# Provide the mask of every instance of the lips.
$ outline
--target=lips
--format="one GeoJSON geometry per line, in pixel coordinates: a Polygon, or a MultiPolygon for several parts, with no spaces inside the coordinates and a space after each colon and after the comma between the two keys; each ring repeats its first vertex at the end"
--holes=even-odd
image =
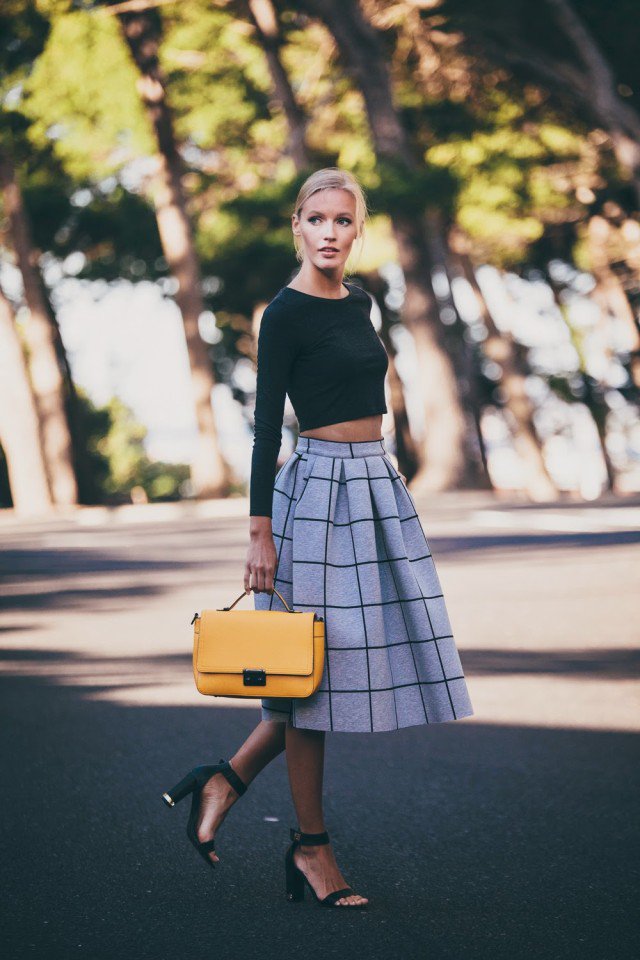
{"type": "Polygon", "coordinates": [[[338,248],[328,247],[322,247],[324,248],[320,248],[320,252],[338,252],[338,248]]]}

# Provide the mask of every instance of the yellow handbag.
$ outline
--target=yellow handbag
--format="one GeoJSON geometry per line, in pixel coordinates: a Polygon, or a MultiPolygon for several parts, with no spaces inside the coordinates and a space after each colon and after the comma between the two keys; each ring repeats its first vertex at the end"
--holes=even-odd
{"type": "Polygon", "coordinates": [[[195,614],[191,622],[194,627],[193,669],[197,690],[204,695],[247,698],[269,697],[302,698],[310,696],[319,687],[324,667],[325,635],[324,619],[314,612],[292,611],[278,590],[273,588],[287,610],[267,610],[231,611],[245,594],[244,590],[229,607],[206,610],[195,614]]]}

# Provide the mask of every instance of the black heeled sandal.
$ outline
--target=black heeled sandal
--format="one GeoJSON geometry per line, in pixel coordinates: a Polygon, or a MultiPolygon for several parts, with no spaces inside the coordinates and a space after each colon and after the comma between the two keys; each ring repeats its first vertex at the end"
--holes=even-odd
{"type": "Polygon", "coordinates": [[[215,862],[207,855],[215,849],[215,838],[204,841],[199,841],[197,836],[196,825],[200,799],[202,789],[209,779],[217,773],[222,773],[240,797],[247,791],[247,786],[233,769],[228,761],[221,758],[220,763],[213,765],[204,765],[193,768],[182,780],[171,789],[163,794],[162,799],[171,808],[188,794],[192,795],[191,809],[186,829],[189,840],[193,844],[197,851],[211,867],[215,867],[215,862]]]}
{"type": "Polygon", "coordinates": [[[338,900],[345,896],[357,894],[351,887],[342,888],[332,892],[322,899],[319,898],[305,874],[294,864],[293,853],[298,845],[321,845],[330,843],[328,832],[309,834],[290,828],[290,837],[292,842],[285,855],[286,887],[286,897],[289,902],[301,902],[304,898],[305,882],[319,905],[332,907],[337,906],[346,909],[366,908],[369,902],[353,904],[337,904],[338,900]]]}

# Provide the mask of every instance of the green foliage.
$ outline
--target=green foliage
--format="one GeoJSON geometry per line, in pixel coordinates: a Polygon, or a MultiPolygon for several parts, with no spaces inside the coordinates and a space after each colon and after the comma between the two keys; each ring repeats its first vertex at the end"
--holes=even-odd
{"type": "Polygon", "coordinates": [[[37,8],[37,4],[30,0],[4,0],[0,6],[0,91],[3,101],[7,94],[22,82],[30,65],[43,49],[49,30],[49,21],[37,8]]]}
{"type": "Polygon", "coordinates": [[[175,131],[179,140],[190,140],[202,149],[214,149],[220,146],[251,148],[255,121],[269,119],[268,102],[271,84],[264,56],[251,38],[247,23],[235,16],[232,11],[219,9],[206,0],[193,0],[188,3],[178,4],[163,11],[164,39],[161,49],[160,64],[166,75],[175,122],[175,131]]]}
{"type": "Polygon", "coordinates": [[[106,491],[111,471],[109,460],[98,448],[99,440],[108,434],[113,423],[108,408],[95,406],[84,390],[75,385],[76,405],[74,412],[76,421],[76,433],[73,439],[74,446],[82,445],[82,456],[76,458],[75,468],[80,502],[84,504],[104,503],[106,499],[106,491]]]}
{"type": "MultiPolygon", "coordinates": [[[[50,142],[36,150],[30,143],[28,137],[28,122],[22,114],[14,110],[4,110],[0,116],[0,146],[11,160],[22,191],[23,199],[30,220],[32,240],[37,248],[50,251],[55,245],[55,233],[72,213],[70,198],[74,188],[73,181],[65,174],[53,153],[50,142]]],[[[3,199],[0,193],[0,205],[3,199]]]]}
{"type": "Polygon", "coordinates": [[[131,412],[120,399],[114,397],[105,408],[109,418],[109,427],[108,431],[94,438],[92,447],[96,453],[104,457],[109,464],[110,470],[105,485],[106,492],[113,494],[128,490],[138,482],[139,468],[145,457],[143,442],[147,431],[143,425],[135,421],[131,412]]]}
{"type": "Polygon", "coordinates": [[[104,407],[96,407],[84,391],[78,390],[88,470],[86,476],[79,478],[81,499],[85,503],[107,503],[130,502],[132,488],[142,487],[149,500],[171,500],[180,498],[180,486],[189,476],[188,465],[150,461],[144,447],[146,428],[135,420],[131,411],[121,400],[115,397],[104,407]]]}
{"type": "Polygon", "coordinates": [[[580,136],[552,119],[548,121],[531,116],[524,105],[514,100],[504,91],[494,91],[492,101],[486,101],[482,124],[467,137],[455,136],[432,147],[426,152],[426,159],[433,165],[448,170],[460,185],[454,204],[454,214],[457,222],[474,240],[480,256],[500,265],[513,266],[527,260],[529,247],[543,235],[546,222],[555,220],[576,201],[565,177],[557,173],[560,168],[576,166],[581,160],[582,144],[580,136]]]}
{"type": "Polygon", "coordinates": [[[205,275],[215,275],[220,281],[219,290],[206,298],[213,310],[222,309],[250,316],[255,304],[271,297],[284,282],[296,264],[289,220],[300,178],[291,181],[261,184],[256,190],[238,194],[219,205],[214,216],[201,218],[198,236],[198,247],[205,275]]]}
{"type": "Polygon", "coordinates": [[[349,170],[364,173],[374,171],[377,162],[371,139],[364,102],[361,92],[344,70],[336,51],[335,40],[323,23],[298,16],[295,10],[284,10],[282,17],[282,29],[285,42],[281,48],[281,58],[298,105],[307,122],[306,137],[309,152],[314,158],[313,166],[337,165],[349,170]]]}
{"type": "Polygon", "coordinates": [[[108,192],[92,189],[92,200],[84,206],[76,207],[50,240],[50,246],[58,256],[63,257],[75,251],[81,251],[87,259],[84,269],[77,275],[82,279],[129,280],[133,282],[165,276],[167,271],[159,236],[156,216],[149,202],[144,197],[126,190],[119,184],[108,192]]]}
{"type": "Polygon", "coordinates": [[[366,185],[371,212],[390,215],[394,213],[409,215],[435,206],[446,215],[450,215],[453,201],[458,189],[458,184],[455,170],[443,164],[426,162],[415,170],[409,171],[403,164],[381,159],[377,164],[376,169],[367,179],[363,178],[366,185]]]}
{"type": "MultiPolygon", "coordinates": [[[[561,248],[553,252],[567,257],[589,209],[575,199],[575,182],[611,184],[616,174],[603,166],[599,150],[589,143],[587,122],[507,68],[494,69],[489,43],[510,37],[553,58],[568,60],[576,57],[554,23],[546,3],[533,5],[526,0],[446,0],[417,7],[426,30],[420,41],[433,46],[427,71],[420,70],[419,46],[409,36],[417,21],[405,28],[406,9],[390,8],[376,25],[389,58],[395,103],[419,165],[411,174],[402,164],[378,160],[373,150],[363,96],[337,54],[337,44],[324,24],[289,6],[277,5],[283,39],[279,52],[305,126],[311,169],[335,164],[356,173],[364,183],[373,215],[366,269],[372,269],[393,255],[389,215],[438,208],[444,220],[455,221],[474,239],[474,255],[499,265],[517,267],[547,252],[550,233],[561,248]]],[[[39,248],[62,258],[79,249],[87,258],[81,278],[155,278],[166,273],[152,206],[144,199],[143,159],[157,151],[137,90],[138,73],[123,38],[118,18],[103,11],[101,4],[68,0],[7,1],[10,15],[17,18],[18,47],[5,43],[0,52],[6,75],[27,83],[12,119],[21,160],[21,177],[39,248]]],[[[188,170],[183,180],[202,265],[207,305],[218,314],[228,358],[237,356],[235,345],[245,334],[256,304],[270,298],[297,268],[289,219],[297,188],[310,170],[296,174],[287,150],[289,125],[273,94],[268,62],[242,7],[220,0],[183,0],[154,10],[163,27],[159,54],[178,142],[188,170]]],[[[619,76],[629,82],[632,29],[621,37],[614,19],[600,12],[596,0],[572,0],[623,72],[619,76]]],[[[631,0],[617,0],[616,10],[631,25],[631,0]]]]}
{"type": "Polygon", "coordinates": [[[22,108],[31,121],[29,136],[37,148],[50,141],[54,143],[55,151],[69,174],[79,179],[101,177],[118,170],[127,162],[153,152],[153,140],[136,87],[137,70],[130,57],[115,17],[79,11],[55,18],[45,47],[24,87],[25,99],[22,108]]]}

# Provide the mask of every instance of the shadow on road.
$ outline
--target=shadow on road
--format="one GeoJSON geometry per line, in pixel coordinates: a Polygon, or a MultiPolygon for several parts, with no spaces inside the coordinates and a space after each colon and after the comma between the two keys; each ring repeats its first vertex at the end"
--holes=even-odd
{"type": "MultiPolygon", "coordinates": [[[[10,651],[15,666],[46,667],[51,676],[5,675],[0,680],[3,721],[3,871],[5,957],[174,958],[279,958],[301,952],[308,958],[510,958],[632,958],[628,920],[636,904],[629,882],[637,862],[634,822],[638,785],[638,739],[633,734],[460,723],[436,724],[382,734],[327,735],[326,822],[347,879],[372,899],[368,912],[339,917],[310,903],[291,905],[284,898],[283,854],[295,819],[282,755],[254,781],[219,831],[220,866],[209,872],[184,835],[188,801],[169,811],[160,794],[193,765],[229,756],[259,720],[258,711],[228,707],[129,707],[87,699],[99,686],[95,681],[60,684],[58,679],[75,671],[74,656],[10,651]]],[[[152,671],[156,659],[173,672],[188,669],[185,656],[134,657],[136,672],[152,671]]],[[[503,665],[524,666],[520,657],[502,653],[503,665]]]]}
{"type": "MultiPolygon", "coordinates": [[[[169,811],[159,798],[190,766],[230,756],[259,720],[258,706],[192,702],[191,653],[178,653],[194,596],[235,599],[248,543],[237,519],[89,528],[14,531],[0,560],[4,588],[0,681],[3,856],[0,861],[3,895],[2,960],[67,960],[78,955],[93,960],[275,960],[302,955],[307,960],[622,960],[638,956],[629,921],[636,908],[638,737],[631,732],[482,722],[481,716],[378,734],[327,734],[326,823],[347,881],[371,898],[368,911],[333,911],[285,901],[283,858],[290,826],[297,825],[282,754],[251,784],[218,833],[219,866],[210,871],[189,844],[184,831],[189,800],[169,811]],[[185,703],[176,696],[179,685],[188,688],[185,703]]],[[[581,680],[594,697],[582,697],[577,721],[586,722],[604,687],[615,701],[637,671],[640,654],[633,643],[631,545],[640,541],[637,529],[598,532],[457,533],[467,522],[452,500],[447,536],[430,536],[427,509],[424,527],[436,558],[474,562],[455,571],[474,648],[460,650],[465,673],[482,685],[501,677],[492,693],[512,720],[533,700],[534,723],[545,714],[546,674],[581,680]],[[564,591],[590,605],[571,606],[564,591]]],[[[554,680],[553,695],[575,716],[574,688],[554,680]]]]}
{"type": "MultiPolygon", "coordinates": [[[[125,687],[128,678],[137,685],[141,683],[156,684],[164,679],[170,681],[181,675],[184,680],[192,681],[192,653],[167,653],[124,656],[94,656],[45,650],[12,648],[0,650],[0,671],[6,674],[16,671],[44,678],[53,683],[61,679],[68,683],[72,678],[92,675],[95,689],[114,688],[113,677],[121,674],[125,687]],[[110,680],[104,686],[101,681],[106,675],[110,680]]],[[[466,676],[523,674],[534,675],[548,674],[580,677],[592,679],[624,680],[637,678],[640,672],[640,650],[624,648],[601,648],[571,651],[557,651],[546,649],[539,651],[482,648],[466,650],[461,653],[466,676]]]]}

